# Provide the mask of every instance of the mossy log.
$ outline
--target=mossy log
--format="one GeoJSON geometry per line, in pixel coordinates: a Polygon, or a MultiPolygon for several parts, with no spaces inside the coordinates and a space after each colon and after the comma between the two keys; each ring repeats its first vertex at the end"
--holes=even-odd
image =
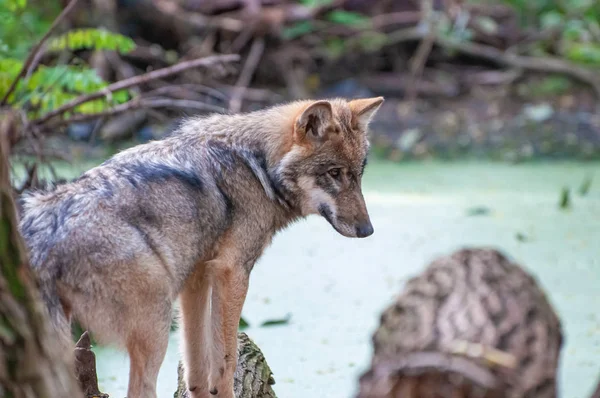
{"type": "Polygon", "coordinates": [[[58,398],[82,396],[73,373],[71,365],[54,344],[55,337],[43,310],[39,296],[36,279],[30,269],[21,236],[18,231],[12,189],[9,176],[9,162],[10,144],[16,133],[16,123],[18,119],[14,113],[0,111],[0,397],[26,398],[58,398]]]}
{"type": "MultiPolygon", "coordinates": [[[[238,335],[238,362],[234,378],[234,389],[236,398],[277,398],[272,387],[275,383],[272,372],[266,361],[264,356],[258,346],[244,333],[240,332],[238,335]]],[[[183,367],[181,361],[178,366],[178,387],[173,398],[190,398],[183,377],[183,367]]]]}
{"type": "Polygon", "coordinates": [[[360,379],[359,398],[386,398],[477,397],[548,398],[557,396],[557,368],[563,340],[560,321],[551,305],[532,276],[495,250],[477,249],[465,249],[435,260],[423,273],[409,281],[400,296],[382,314],[380,324],[373,337],[374,351],[371,367],[360,379]]]}

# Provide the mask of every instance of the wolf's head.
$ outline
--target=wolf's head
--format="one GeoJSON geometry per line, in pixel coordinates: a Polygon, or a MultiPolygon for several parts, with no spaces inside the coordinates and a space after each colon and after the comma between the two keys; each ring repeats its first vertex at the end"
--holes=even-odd
{"type": "Polygon", "coordinates": [[[293,129],[293,143],[288,153],[283,157],[279,170],[285,182],[296,194],[302,215],[320,214],[341,234],[347,237],[368,237],[374,232],[361,189],[361,181],[365,166],[369,144],[367,136],[368,123],[384,101],[382,97],[365,99],[348,100],[340,99],[305,102],[294,120],[293,129]]]}

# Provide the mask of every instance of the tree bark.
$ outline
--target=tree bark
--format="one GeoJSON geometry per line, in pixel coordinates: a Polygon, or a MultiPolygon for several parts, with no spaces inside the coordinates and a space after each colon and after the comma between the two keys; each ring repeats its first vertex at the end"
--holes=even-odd
{"type": "Polygon", "coordinates": [[[18,118],[13,112],[0,112],[0,396],[19,398],[58,398],[82,396],[72,370],[72,364],[59,352],[53,342],[55,337],[43,310],[37,289],[36,280],[30,269],[22,240],[18,230],[12,189],[9,174],[9,163],[10,143],[15,140],[18,118]]]}
{"type": "Polygon", "coordinates": [[[359,398],[387,398],[476,397],[553,398],[557,396],[556,382],[558,361],[563,339],[560,321],[535,279],[496,250],[466,249],[436,260],[420,275],[408,281],[402,294],[382,313],[380,325],[373,336],[374,353],[370,370],[361,377],[359,398]]]}
{"type": "MultiPolygon", "coordinates": [[[[258,346],[244,333],[240,332],[238,335],[238,362],[234,378],[234,389],[236,398],[277,398],[272,388],[275,383],[271,370],[258,346]]],[[[178,366],[178,387],[174,397],[177,398],[189,398],[183,375],[183,367],[181,361],[178,366]]]]}
{"type": "Polygon", "coordinates": [[[599,380],[595,390],[592,394],[591,398],[600,398],[600,380],[599,380]]]}

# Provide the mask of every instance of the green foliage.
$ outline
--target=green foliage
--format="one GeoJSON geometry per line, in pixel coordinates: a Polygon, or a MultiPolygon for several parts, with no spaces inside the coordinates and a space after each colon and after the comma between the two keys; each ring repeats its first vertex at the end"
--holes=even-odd
{"type": "Polygon", "coordinates": [[[122,53],[127,53],[131,51],[135,48],[135,44],[133,40],[127,37],[107,31],[103,29],[78,29],[66,33],[51,40],[48,45],[49,51],[58,51],[68,49],[74,51],[84,49],[109,50],[118,51],[122,53]]]}
{"type": "Polygon", "coordinates": [[[6,57],[25,58],[30,49],[36,42],[47,30],[53,21],[48,16],[57,15],[60,11],[62,7],[58,0],[33,1],[15,0],[0,0],[0,59],[6,57]]]}
{"type": "Polygon", "coordinates": [[[333,3],[333,0],[300,0],[299,2],[304,5],[310,7],[318,7],[327,6],[333,3]]]}
{"type": "MultiPolygon", "coordinates": [[[[73,100],[81,95],[93,93],[109,85],[93,69],[79,59],[74,52],[80,50],[110,50],[125,53],[132,51],[136,45],[130,38],[101,29],[77,29],[52,38],[47,42],[46,49],[47,53],[70,53],[72,60],[69,64],[57,64],[41,65],[20,79],[15,89],[8,98],[9,105],[26,110],[29,117],[35,119],[73,100]]],[[[12,83],[20,73],[25,59],[33,47],[53,22],[44,12],[56,6],[52,0],[43,6],[27,5],[25,0],[0,0],[0,17],[3,23],[0,33],[0,98],[4,97],[12,83]],[[28,30],[32,35],[24,34],[24,25],[30,24],[36,28],[28,30]]],[[[127,89],[113,94],[108,98],[102,98],[79,105],[72,111],[87,114],[101,112],[112,106],[128,101],[131,98],[127,89]]],[[[49,15],[58,15],[57,11],[49,15]]]]}
{"type": "Polygon", "coordinates": [[[370,26],[370,22],[369,18],[361,14],[354,12],[350,12],[342,10],[335,10],[328,13],[325,18],[330,21],[337,24],[350,26],[352,27],[365,28],[370,26]]]}
{"type": "Polygon", "coordinates": [[[3,2],[4,7],[10,11],[14,12],[15,11],[21,10],[25,8],[27,4],[27,0],[4,0],[3,2]]]}
{"type": "Polygon", "coordinates": [[[564,0],[560,1],[548,0],[503,0],[508,4],[514,7],[524,27],[536,30],[554,30],[558,32],[559,38],[558,42],[539,43],[538,47],[533,49],[533,54],[540,55],[549,52],[576,63],[594,66],[600,66],[600,3],[596,0],[564,0]]]}
{"type": "Polygon", "coordinates": [[[305,35],[314,31],[315,28],[313,23],[309,21],[303,21],[295,24],[291,26],[284,28],[282,32],[282,38],[287,40],[291,40],[305,35]]]}

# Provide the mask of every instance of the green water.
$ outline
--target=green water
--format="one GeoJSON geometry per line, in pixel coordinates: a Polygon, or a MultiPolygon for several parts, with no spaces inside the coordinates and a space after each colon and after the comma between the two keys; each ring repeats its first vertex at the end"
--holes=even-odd
{"type": "MultiPolygon", "coordinates": [[[[467,245],[495,246],[516,259],[535,275],[561,317],[566,338],[561,357],[560,376],[561,398],[587,398],[600,375],[600,173],[600,163],[543,163],[512,165],[497,163],[416,163],[395,164],[373,160],[367,168],[363,185],[376,233],[368,239],[354,240],[341,237],[322,219],[314,216],[293,226],[277,236],[253,272],[244,315],[251,325],[247,332],[263,350],[275,374],[277,395],[284,398],[329,397],[351,397],[356,390],[357,378],[367,365],[371,354],[370,337],[378,322],[379,313],[401,289],[407,278],[417,273],[433,258],[467,245]],[[292,319],[288,325],[270,328],[257,327],[263,320],[283,317],[290,313],[292,319]],[[559,210],[560,191],[564,187],[571,187],[571,209],[559,210]],[[582,196],[577,192],[583,180],[595,172],[596,177],[587,196],[582,196]],[[469,212],[486,214],[469,216],[469,212]]],[[[108,348],[96,348],[101,387],[113,397],[125,397],[128,367],[126,355],[108,348]]],[[[159,380],[159,397],[171,397],[175,388],[179,336],[174,332],[159,380]]],[[[59,169],[60,174],[74,172],[64,167],[59,169]]]]}

